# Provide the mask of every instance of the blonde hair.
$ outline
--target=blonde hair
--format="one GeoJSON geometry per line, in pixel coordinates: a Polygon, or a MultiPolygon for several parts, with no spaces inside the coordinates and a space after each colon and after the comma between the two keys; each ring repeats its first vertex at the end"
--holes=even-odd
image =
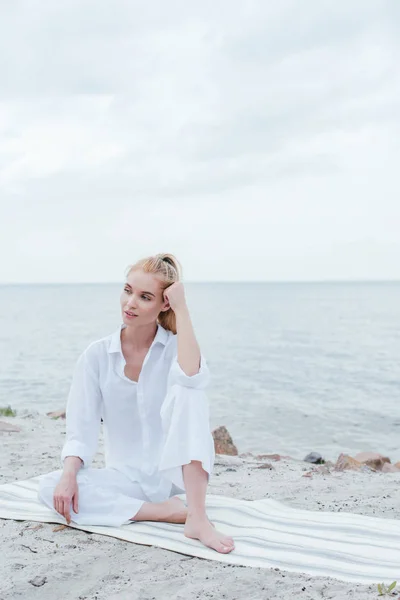
{"type": "MultiPolygon", "coordinates": [[[[164,290],[172,284],[181,280],[182,274],[182,268],[179,262],[173,254],[158,254],[141,259],[129,267],[126,274],[127,277],[131,271],[141,269],[145,272],[153,274],[159,279],[164,290]]],[[[160,313],[158,317],[158,321],[162,327],[173,332],[175,334],[177,333],[176,322],[176,317],[174,312],[171,308],[168,310],[160,313]]]]}

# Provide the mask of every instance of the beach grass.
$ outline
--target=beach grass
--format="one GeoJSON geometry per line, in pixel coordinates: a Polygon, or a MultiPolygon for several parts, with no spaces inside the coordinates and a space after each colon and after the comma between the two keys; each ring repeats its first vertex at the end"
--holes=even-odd
{"type": "Polygon", "coordinates": [[[17,413],[9,406],[5,407],[0,407],[0,416],[7,417],[15,417],[17,413]]]}

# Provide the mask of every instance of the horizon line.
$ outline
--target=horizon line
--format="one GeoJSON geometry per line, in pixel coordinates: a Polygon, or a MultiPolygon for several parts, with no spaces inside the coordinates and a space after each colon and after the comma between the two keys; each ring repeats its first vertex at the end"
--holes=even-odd
{"type": "MultiPolygon", "coordinates": [[[[183,281],[184,284],[355,284],[378,283],[400,283],[400,278],[395,279],[326,279],[272,280],[191,280],[183,281]]],[[[35,285],[51,286],[62,285],[122,285],[123,280],[117,281],[72,281],[70,282],[66,281],[52,282],[54,281],[20,282],[0,282],[0,287],[4,286],[35,285]]]]}

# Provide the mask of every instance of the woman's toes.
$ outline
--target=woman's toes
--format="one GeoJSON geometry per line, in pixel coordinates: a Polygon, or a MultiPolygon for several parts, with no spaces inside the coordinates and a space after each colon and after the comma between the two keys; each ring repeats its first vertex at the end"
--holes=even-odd
{"type": "Polygon", "coordinates": [[[234,544],[233,540],[222,535],[219,539],[215,539],[215,543],[213,545],[215,550],[219,551],[217,552],[227,553],[231,552],[234,548],[234,544]]]}
{"type": "Polygon", "coordinates": [[[232,551],[233,549],[233,547],[229,545],[226,545],[221,542],[220,544],[220,548],[219,552],[224,553],[228,553],[232,551]]]}
{"type": "Polygon", "coordinates": [[[234,540],[231,538],[229,537],[225,537],[221,539],[221,543],[222,543],[226,546],[233,547],[234,545],[234,540]]]}
{"type": "Polygon", "coordinates": [[[208,544],[210,548],[220,553],[229,553],[232,549],[232,548],[224,544],[222,541],[218,540],[213,540],[212,542],[208,544]]]}

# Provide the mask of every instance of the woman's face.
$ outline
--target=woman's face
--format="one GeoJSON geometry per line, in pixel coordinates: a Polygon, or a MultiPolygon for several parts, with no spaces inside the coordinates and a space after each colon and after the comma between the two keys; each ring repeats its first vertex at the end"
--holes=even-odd
{"type": "Polygon", "coordinates": [[[160,280],[152,274],[146,273],[140,269],[134,270],[129,273],[120,299],[122,316],[124,324],[129,325],[135,324],[142,325],[153,323],[157,320],[159,313],[169,309],[169,303],[163,298],[163,291],[160,280]]]}

